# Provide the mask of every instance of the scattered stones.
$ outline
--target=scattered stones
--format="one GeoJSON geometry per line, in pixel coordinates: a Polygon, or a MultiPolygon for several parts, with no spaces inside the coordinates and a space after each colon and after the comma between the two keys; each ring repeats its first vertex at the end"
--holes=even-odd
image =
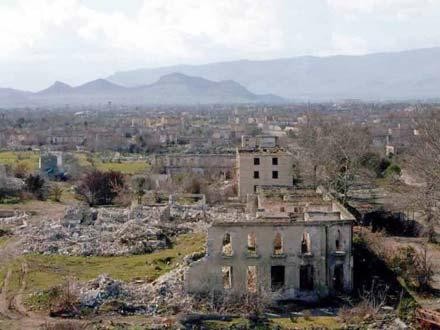
{"type": "Polygon", "coordinates": [[[106,275],[101,275],[96,279],[83,284],[79,291],[79,299],[81,307],[93,309],[103,313],[117,313],[123,315],[131,315],[135,314],[148,315],[155,315],[165,313],[170,310],[181,310],[187,305],[191,298],[187,296],[183,288],[183,275],[188,267],[180,267],[160,277],[155,281],[151,283],[141,283],[135,282],[127,283],[115,280],[106,275]]]}
{"type": "Polygon", "coordinates": [[[102,274],[95,280],[88,282],[85,287],[81,289],[80,294],[80,302],[82,306],[90,308],[96,308],[102,305],[103,302],[110,299],[120,299],[124,298],[128,296],[127,291],[123,287],[124,284],[122,282],[111,279],[108,275],[102,274]]]}
{"type": "Polygon", "coordinates": [[[105,256],[111,256],[149,253],[170,247],[172,238],[178,235],[192,231],[205,231],[214,220],[229,221],[243,221],[244,214],[236,210],[228,212],[221,208],[196,208],[179,206],[179,217],[170,217],[170,206],[138,206],[131,208],[123,208],[109,207],[91,208],[85,204],[80,204],[66,209],[64,217],[58,220],[48,219],[36,222],[32,222],[20,229],[20,235],[24,237],[23,252],[32,253],[90,256],[94,255],[105,256]]]}
{"type": "Polygon", "coordinates": [[[187,232],[191,229],[182,224],[167,225],[162,219],[162,214],[166,208],[152,207],[137,209],[135,213],[131,209],[117,208],[102,208],[94,209],[84,205],[67,208],[63,218],[59,220],[53,220],[47,219],[23,228],[21,233],[25,238],[23,246],[24,252],[40,253],[47,254],[78,255],[88,256],[93,255],[111,256],[148,253],[169,247],[171,243],[171,236],[187,232]]]}

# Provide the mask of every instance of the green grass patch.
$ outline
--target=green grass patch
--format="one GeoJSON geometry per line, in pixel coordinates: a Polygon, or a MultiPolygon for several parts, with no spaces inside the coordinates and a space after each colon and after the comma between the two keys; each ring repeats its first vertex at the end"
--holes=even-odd
{"type": "MultiPolygon", "coordinates": [[[[286,329],[284,330],[293,329],[339,329],[343,328],[343,324],[339,321],[337,317],[323,316],[313,316],[309,317],[299,317],[294,322],[289,318],[270,318],[270,327],[264,325],[253,327],[253,329],[286,329]]],[[[246,329],[250,328],[250,322],[244,318],[236,318],[230,321],[204,321],[203,324],[207,329],[217,330],[224,329],[246,329]]]]}
{"type": "Polygon", "coordinates": [[[149,170],[150,166],[145,160],[121,161],[120,162],[114,161],[103,161],[98,154],[76,153],[75,156],[81,166],[86,167],[93,168],[102,171],[118,171],[124,174],[140,174],[145,172],[149,170]]]}
{"type": "Polygon", "coordinates": [[[236,318],[230,321],[211,320],[205,321],[203,322],[203,326],[207,329],[213,330],[234,329],[249,329],[249,321],[243,318],[236,318]]]}
{"type": "Polygon", "coordinates": [[[28,255],[24,257],[29,266],[29,271],[27,277],[27,282],[28,292],[32,292],[38,290],[45,290],[49,288],[62,283],[66,278],[71,277],[76,278],[81,281],[87,281],[95,278],[99,275],[105,273],[115,279],[126,281],[131,281],[137,279],[152,281],[176,267],[177,263],[182,263],[184,256],[204,249],[205,237],[203,234],[186,234],[178,237],[172,248],[159,251],[145,255],[106,257],[94,257],[47,255],[28,255]]]}
{"type": "Polygon", "coordinates": [[[1,248],[9,241],[10,237],[6,236],[2,236],[1,238],[0,236],[0,248],[1,248]]]}
{"type": "Polygon", "coordinates": [[[12,151],[0,151],[0,164],[4,164],[9,165],[13,167],[17,165],[18,163],[22,163],[26,165],[30,170],[38,170],[39,156],[40,156],[39,152],[31,151],[14,152],[12,151]]]}
{"type": "Polygon", "coordinates": [[[336,317],[326,316],[312,316],[308,317],[298,317],[294,322],[289,318],[275,318],[271,319],[271,323],[279,326],[283,329],[341,329],[343,326],[342,322],[336,317]]]}

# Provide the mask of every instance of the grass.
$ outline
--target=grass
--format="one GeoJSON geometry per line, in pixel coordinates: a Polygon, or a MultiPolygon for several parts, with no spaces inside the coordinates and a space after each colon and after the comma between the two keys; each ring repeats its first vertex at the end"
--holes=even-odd
{"type": "Polygon", "coordinates": [[[312,316],[308,317],[301,317],[297,318],[295,322],[293,322],[288,318],[275,318],[271,319],[271,323],[272,323],[281,327],[281,329],[339,329],[343,328],[343,324],[339,320],[337,317],[325,316],[312,316]]]}
{"type": "Polygon", "coordinates": [[[146,172],[149,168],[149,164],[144,160],[125,161],[117,162],[103,162],[100,158],[98,154],[75,153],[75,157],[77,158],[80,165],[86,167],[91,167],[103,171],[118,171],[124,174],[140,174],[146,172]]]}
{"type": "MultiPolygon", "coordinates": [[[[343,324],[336,317],[324,316],[312,316],[308,317],[298,317],[294,323],[288,318],[270,318],[270,324],[274,329],[279,328],[287,330],[290,329],[339,329],[343,328],[343,324]]],[[[202,324],[208,329],[216,330],[225,329],[249,328],[249,321],[243,318],[236,318],[230,321],[206,321],[202,324]]],[[[261,329],[267,329],[267,327],[262,324],[261,329]]]]}
{"type": "Polygon", "coordinates": [[[13,271],[20,271],[20,262],[24,261],[28,262],[29,270],[26,277],[27,283],[27,293],[48,289],[64,282],[66,278],[72,277],[82,281],[86,281],[91,280],[104,273],[108,274],[112,278],[124,281],[132,281],[138,279],[152,281],[176,267],[178,263],[182,263],[184,256],[202,250],[204,246],[205,238],[203,234],[186,234],[178,237],[173,247],[169,249],[158,251],[147,255],[104,257],[91,256],[93,257],[50,255],[28,255],[20,257],[10,266],[14,267],[13,271]]]}
{"type": "Polygon", "coordinates": [[[39,156],[39,152],[29,151],[11,152],[13,151],[0,151],[0,164],[4,164],[8,165],[15,166],[19,163],[23,163],[31,170],[37,170],[38,168],[39,156]]]}
{"type": "Polygon", "coordinates": [[[11,238],[7,236],[4,236],[0,237],[0,248],[2,248],[7,242],[7,241],[11,238]]]}

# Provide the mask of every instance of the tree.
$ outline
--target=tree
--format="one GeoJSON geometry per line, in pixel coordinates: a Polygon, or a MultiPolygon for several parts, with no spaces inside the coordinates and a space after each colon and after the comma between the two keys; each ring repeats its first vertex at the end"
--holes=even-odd
{"type": "Polygon", "coordinates": [[[132,183],[134,195],[136,196],[138,205],[142,204],[142,199],[145,194],[146,184],[147,181],[145,177],[141,176],[136,176],[135,178],[134,176],[132,183]]]}
{"type": "Polygon", "coordinates": [[[343,202],[347,201],[349,193],[356,181],[357,177],[361,174],[361,170],[365,161],[365,157],[370,151],[371,138],[367,129],[350,123],[345,123],[331,119],[326,119],[318,114],[310,114],[307,123],[301,128],[298,138],[300,160],[305,170],[312,169],[312,183],[314,187],[320,184],[327,186],[331,190],[339,193],[343,202]]]}
{"type": "Polygon", "coordinates": [[[64,191],[64,190],[60,184],[54,183],[51,187],[49,193],[50,198],[54,201],[56,202],[60,202],[61,200],[62,195],[64,191]]]}
{"type": "Polygon", "coordinates": [[[28,164],[24,162],[21,161],[17,163],[14,169],[14,175],[16,178],[25,179],[28,174],[30,169],[28,164]]]}
{"type": "Polygon", "coordinates": [[[15,197],[19,195],[20,195],[24,185],[22,180],[14,178],[6,177],[8,176],[0,174],[0,202],[4,200],[5,198],[10,197],[15,197]]]}
{"type": "Polygon", "coordinates": [[[76,189],[76,193],[80,196],[92,206],[95,205],[107,205],[112,203],[120,190],[124,187],[125,183],[124,177],[122,173],[114,171],[102,172],[98,170],[95,170],[84,175],[76,189]]]}
{"type": "Polygon", "coordinates": [[[416,120],[418,134],[412,137],[412,147],[407,164],[414,175],[419,177],[424,182],[418,188],[418,190],[414,197],[412,202],[422,210],[423,210],[428,228],[428,237],[431,242],[435,240],[435,232],[434,227],[439,224],[440,212],[439,208],[440,202],[440,113],[433,111],[426,111],[419,114],[416,120]]]}
{"type": "Polygon", "coordinates": [[[45,181],[44,178],[39,175],[34,175],[30,174],[25,180],[26,190],[31,193],[37,198],[43,201],[46,197],[45,181]]]}

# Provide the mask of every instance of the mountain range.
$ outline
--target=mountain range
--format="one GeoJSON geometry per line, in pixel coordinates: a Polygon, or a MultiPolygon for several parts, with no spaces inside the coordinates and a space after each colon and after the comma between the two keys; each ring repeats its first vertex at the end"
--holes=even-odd
{"type": "Polygon", "coordinates": [[[285,101],[281,98],[271,94],[259,95],[250,92],[239,84],[231,80],[215,82],[199,77],[194,77],[178,73],[171,73],[163,76],[153,83],[140,86],[128,87],[119,85],[104,79],[98,79],[76,87],[58,81],[44,90],[34,93],[5,88],[0,90],[0,107],[59,105],[104,105],[110,102],[117,104],[135,105],[146,104],[152,105],[177,104],[188,104],[267,103],[279,103],[285,101]]]}
{"type": "Polygon", "coordinates": [[[199,65],[182,65],[149,69],[142,69],[116,73],[106,79],[125,86],[134,86],[151,83],[159,77],[172,72],[178,72],[215,81],[232,80],[237,82],[256,94],[271,93],[290,100],[311,101],[318,101],[348,99],[354,98],[366,100],[390,100],[439,99],[440,93],[440,48],[431,48],[398,52],[369,54],[360,56],[337,56],[319,57],[307,56],[273,60],[255,61],[246,60],[199,65]]]}
{"type": "Polygon", "coordinates": [[[356,99],[381,101],[398,100],[440,100],[440,47],[399,52],[370,54],[359,56],[339,56],[317,57],[309,56],[259,61],[246,60],[197,65],[183,65],[118,72],[104,79],[99,79],[74,87],[61,82],[56,82],[46,89],[35,93],[0,87],[0,107],[59,105],[86,105],[114,103],[132,105],[197,104],[268,103],[278,103],[294,101],[332,101],[346,99],[356,99]]]}

